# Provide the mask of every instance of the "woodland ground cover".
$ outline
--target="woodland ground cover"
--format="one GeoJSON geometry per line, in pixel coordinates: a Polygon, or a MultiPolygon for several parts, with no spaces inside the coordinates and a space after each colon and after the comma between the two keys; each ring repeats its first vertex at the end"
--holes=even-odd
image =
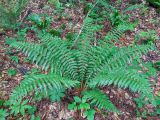
{"type": "Polygon", "coordinates": [[[77,1],[71,0],[67,1],[55,0],[45,0],[41,1],[37,0],[33,1],[18,0],[16,1],[2,1],[0,7],[4,12],[0,14],[0,44],[0,70],[1,74],[0,79],[0,120],[15,120],[19,119],[34,120],[61,120],[63,119],[68,120],[77,119],[81,120],[85,119],[92,120],[110,120],[141,119],[159,119],[160,111],[160,58],[160,43],[159,39],[160,35],[159,20],[160,20],[159,11],[159,2],[149,3],[142,0],[117,0],[113,1],[105,0],[81,0],[77,1]]]}

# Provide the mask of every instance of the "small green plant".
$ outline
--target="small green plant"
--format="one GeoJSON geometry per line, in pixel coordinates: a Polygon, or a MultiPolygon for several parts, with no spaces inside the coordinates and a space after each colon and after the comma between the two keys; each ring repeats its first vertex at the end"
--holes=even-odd
{"type": "Polygon", "coordinates": [[[145,0],[148,2],[152,5],[156,7],[160,7],[160,0],[145,0]]]}
{"type": "Polygon", "coordinates": [[[68,109],[73,110],[78,110],[78,111],[80,115],[82,111],[84,113],[84,117],[87,117],[88,120],[94,120],[94,117],[95,113],[96,113],[94,109],[92,108],[91,107],[89,103],[87,103],[87,97],[83,96],[82,99],[80,97],[76,96],[74,96],[74,102],[68,105],[68,109]]]}
{"type": "Polygon", "coordinates": [[[40,120],[42,119],[38,116],[32,115],[30,119],[31,120],[40,120]]]}
{"type": "Polygon", "coordinates": [[[12,103],[8,103],[10,104],[11,112],[10,113],[15,115],[16,117],[18,114],[19,113],[24,116],[25,115],[25,111],[28,110],[30,110],[30,113],[32,111],[32,107],[26,103],[28,103],[28,100],[27,99],[23,101],[20,99],[18,100],[16,101],[18,102],[12,103]]]}
{"type": "Polygon", "coordinates": [[[26,37],[26,33],[28,29],[27,27],[23,29],[22,29],[17,32],[17,40],[21,41],[25,41],[26,37]]]}
{"type": "Polygon", "coordinates": [[[159,72],[160,70],[160,60],[158,61],[156,61],[153,65],[159,72]]]}
{"type": "Polygon", "coordinates": [[[157,39],[158,41],[158,37],[155,30],[149,30],[147,31],[142,31],[135,35],[135,42],[137,42],[143,44],[154,43],[157,39]]]}
{"type": "Polygon", "coordinates": [[[51,20],[52,19],[48,16],[44,15],[41,16],[37,14],[31,14],[28,16],[28,20],[30,20],[34,22],[40,29],[44,29],[50,24],[51,20]]]}
{"type": "MultiPolygon", "coordinates": [[[[100,0],[100,5],[105,8],[104,9],[103,12],[102,10],[100,14],[102,14],[102,16],[107,16],[110,21],[112,26],[115,27],[119,26],[120,25],[126,23],[127,25],[129,18],[132,16],[126,12],[128,12],[141,8],[142,8],[145,6],[142,4],[129,5],[123,10],[121,10],[117,9],[109,4],[103,0],[100,0]]],[[[118,4],[121,5],[122,3],[122,1],[118,1],[114,4],[118,4]]],[[[131,22],[130,23],[131,25],[131,22]]]]}
{"type": "Polygon", "coordinates": [[[15,76],[17,73],[16,69],[10,69],[7,71],[8,75],[9,76],[15,76]]]}
{"type": "Polygon", "coordinates": [[[7,111],[3,109],[0,109],[0,120],[6,120],[6,118],[8,115],[7,111]]]}
{"type": "Polygon", "coordinates": [[[1,27],[4,28],[16,28],[16,21],[22,10],[27,4],[29,1],[30,0],[1,0],[0,3],[0,12],[1,10],[0,15],[0,29],[1,27]]]}
{"type": "Polygon", "coordinates": [[[54,36],[56,36],[60,37],[61,33],[61,31],[59,30],[52,29],[48,32],[54,36]]]}
{"type": "Polygon", "coordinates": [[[121,16],[120,12],[116,11],[115,12],[110,14],[110,21],[111,21],[113,26],[117,26],[122,23],[124,19],[122,19],[122,14],[121,16]]]}
{"type": "Polygon", "coordinates": [[[60,4],[59,0],[48,0],[49,3],[53,5],[58,9],[61,7],[61,2],[60,4]]]}
{"type": "Polygon", "coordinates": [[[134,100],[136,103],[139,109],[140,109],[145,105],[150,104],[148,102],[143,99],[145,98],[141,96],[138,98],[134,98],[134,100]]]}
{"type": "Polygon", "coordinates": [[[150,113],[148,113],[146,108],[144,107],[146,106],[150,104],[150,103],[144,100],[145,98],[142,96],[138,97],[140,98],[134,98],[135,103],[136,102],[138,109],[136,111],[137,116],[139,117],[146,118],[148,114],[151,116],[160,115],[160,97],[157,97],[156,95],[154,102],[155,100],[155,105],[152,107],[154,107],[154,111],[150,113]]]}
{"type": "Polygon", "coordinates": [[[68,40],[73,41],[75,38],[76,37],[74,33],[67,33],[66,38],[68,40]]]}
{"type": "Polygon", "coordinates": [[[140,98],[134,98],[134,100],[136,103],[138,107],[138,109],[136,111],[137,117],[139,117],[146,118],[147,116],[147,110],[143,109],[144,106],[150,104],[146,101],[145,101],[143,96],[138,97],[140,98]]]}
{"type": "Polygon", "coordinates": [[[5,103],[5,100],[1,100],[0,98],[0,107],[4,105],[3,104],[5,103]]]}

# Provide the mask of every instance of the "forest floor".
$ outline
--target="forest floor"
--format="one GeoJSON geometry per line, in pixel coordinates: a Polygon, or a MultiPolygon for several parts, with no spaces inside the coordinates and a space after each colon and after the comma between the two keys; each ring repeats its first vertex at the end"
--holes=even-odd
{"type": "MultiPolygon", "coordinates": [[[[5,38],[6,36],[10,37],[15,36],[15,31],[10,30],[6,30],[5,35],[0,35],[0,69],[1,73],[0,80],[0,99],[8,99],[10,94],[14,87],[18,85],[23,78],[25,73],[37,68],[37,66],[28,62],[25,55],[20,52],[16,53],[12,53],[12,55],[8,52],[10,49],[5,43],[5,38]],[[12,76],[8,76],[8,70],[13,69],[17,71],[16,75],[12,76]],[[19,59],[18,63],[13,62],[10,56],[17,56],[19,59]]],[[[142,119],[151,120],[160,120],[160,116],[157,115],[153,117],[144,113],[150,113],[154,111],[154,108],[150,104],[146,105],[139,109],[137,105],[133,99],[139,96],[139,94],[134,94],[130,92],[126,89],[127,90],[117,89],[112,86],[103,89],[108,95],[110,99],[114,104],[123,114],[119,115],[111,113],[97,113],[94,120],[144,120],[142,119]],[[138,115],[135,110],[139,110],[139,112],[145,114],[138,115]]],[[[130,44],[134,38],[134,34],[140,32],[141,30],[145,31],[149,30],[153,30],[157,31],[159,38],[160,36],[160,14],[158,14],[154,8],[150,6],[145,12],[142,16],[138,9],[129,13],[134,17],[129,19],[138,19],[140,22],[139,26],[137,26],[133,32],[126,33],[120,40],[125,44],[130,44]]],[[[67,110],[67,102],[64,101],[60,103],[53,103],[46,99],[45,99],[40,102],[35,103],[38,107],[36,114],[41,116],[42,120],[67,120],[73,115],[73,111],[67,110]]],[[[68,27],[70,23],[75,24],[74,30],[78,30],[80,29],[83,21],[84,15],[82,12],[83,6],[79,6],[77,7],[69,8],[65,8],[64,12],[69,15],[68,16],[63,17],[58,21],[53,21],[51,25],[53,28],[57,28],[63,24],[66,24],[68,27]],[[70,16],[73,20],[69,20],[67,17],[70,16]]],[[[51,14],[54,8],[50,7],[46,2],[46,0],[41,0],[43,1],[31,3],[27,9],[23,11],[26,12],[29,8],[34,13],[46,13],[51,14]]],[[[143,61],[152,61],[153,63],[160,60],[160,39],[155,43],[157,46],[159,51],[150,51],[146,56],[142,56],[143,61]]],[[[153,83],[152,87],[155,95],[160,97],[160,73],[157,69],[157,76],[148,79],[153,83]]],[[[29,41],[36,41],[37,39],[33,32],[27,32],[26,39],[29,41]]],[[[66,33],[74,31],[72,29],[66,27],[61,35],[62,38],[66,36],[66,33]]],[[[107,22],[104,22],[105,26],[106,26],[104,31],[110,29],[110,27],[107,22]]],[[[14,118],[10,116],[7,120],[14,120],[14,118]]],[[[121,7],[125,6],[125,1],[121,7]]]]}

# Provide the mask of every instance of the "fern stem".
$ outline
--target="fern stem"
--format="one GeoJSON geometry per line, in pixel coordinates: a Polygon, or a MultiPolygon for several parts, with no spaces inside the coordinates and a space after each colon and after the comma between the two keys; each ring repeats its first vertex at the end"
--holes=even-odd
{"type": "MultiPolygon", "coordinates": [[[[74,48],[77,43],[82,32],[84,28],[85,24],[85,21],[82,25],[82,26],[78,34],[78,35],[72,45],[71,48],[74,48]]],[[[86,16],[85,19],[88,18],[89,15],[97,4],[98,4],[99,0],[94,4],[94,5],[89,11],[86,16]]]]}

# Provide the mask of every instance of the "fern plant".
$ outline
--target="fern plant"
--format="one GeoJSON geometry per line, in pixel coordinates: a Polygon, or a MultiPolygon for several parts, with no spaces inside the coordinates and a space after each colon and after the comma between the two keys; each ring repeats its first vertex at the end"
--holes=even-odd
{"type": "Polygon", "coordinates": [[[5,28],[15,28],[16,21],[22,10],[26,5],[29,1],[30,0],[1,0],[0,3],[0,12],[1,10],[0,15],[0,27],[5,28]]]}
{"type": "MultiPolygon", "coordinates": [[[[78,98],[79,99],[78,103],[82,113],[84,111],[84,115],[90,120],[94,120],[94,109],[106,110],[112,112],[119,112],[112,102],[110,101],[108,96],[102,91],[102,88],[107,86],[112,85],[119,88],[128,89],[133,92],[137,92],[148,99],[151,103],[153,99],[152,90],[149,83],[147,74],[143,72],[138,72],[142,69],[139,69],[138,64],[141,60],[140,59],[141,55],[146,53],[150,50],[155,49],[153,44],[145,45],[139,45],[133,44],[129,46],[124,46],[120,48],[113,46],[103,42],[98,42],[98,46],[92,44],[95,38],[95,33],[97,30],[94,25],[92,19],[88,15],[85,20],[80,31],[74,41],[67,41],[60,39],[62,38],[54,37],[48,33],[43,33],[38,37],[42,39],[41,43],[23,42],[15,42],[11,43],[11,46],[20,50],[26,54],[32,62],[41,67],[48,74],[43,74],[33,75],[27,76],[12,92],[9,100],[10,104],[19,102],[20,99],[24,100],[27,95],[35,95],[41,93],[45,94],[47,97],[53,90],[53,96],[57,96],[58,99],[64,97],[64,94],[68,95],[67,92],[71,90],[73,91],[71,96],[67,97],[77,96],[73,101],[72,97],[70,103],[78,98]],[[82,103],[88,106],[80,107],[82,103]],[[79,104],[80,101],[84,99],[86,100],[79,104]],[[92,112],[92,116],[88,116],[91,114],[92,112]]],[[[110,38],[119,38],[110,32],[110,38]]],[[[104,39],[106,42],[107,40],[105,37],[104,39]]]]}

